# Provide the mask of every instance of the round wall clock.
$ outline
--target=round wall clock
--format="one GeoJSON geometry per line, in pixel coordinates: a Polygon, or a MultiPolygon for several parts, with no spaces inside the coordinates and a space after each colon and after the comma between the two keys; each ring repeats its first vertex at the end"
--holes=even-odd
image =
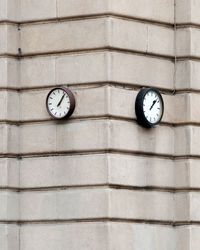
{"type": "Polygon", "coordinates": [[[73,93],[66,87],[56,87],[49,92],[46,99],[46,107],[48,112],[53,118],[58,119],[65,119],[69,117],[73,113],[75,106],[75,99],[73,93]]]}
{"type": "Polygon", "coordinates": [[[148,128],[152,127],[158,124],[161,120],[163,115],[164,109],[164,104],[163,99],[160,93],[157,89],[153,88],[142,88],[139,92],[136,98],[135,106],[135,110],[137,118],[138,123],[142,126],[148,128]]]}

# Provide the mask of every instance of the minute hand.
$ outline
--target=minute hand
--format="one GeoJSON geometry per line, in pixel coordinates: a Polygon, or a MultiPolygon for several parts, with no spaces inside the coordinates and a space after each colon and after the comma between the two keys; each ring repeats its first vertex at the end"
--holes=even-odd
{"type": "Polygon", "coordinates": [[[155,104],[157,100],[154,100],[152,106],[151,105],[150,110],[152,109],[155,104]]]}
{"type": "Polygon", "coordinates": [[[65,95],[64,93],[61,99],[57,105],[57,107],[60,105],[65,95]]]}

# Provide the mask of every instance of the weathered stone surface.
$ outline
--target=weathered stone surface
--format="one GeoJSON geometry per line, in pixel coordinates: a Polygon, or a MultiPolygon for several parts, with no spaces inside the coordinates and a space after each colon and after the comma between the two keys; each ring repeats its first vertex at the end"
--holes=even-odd
{"type": "Polygon", "coordinates": [[[112,52],[92,52],[88,53],[84,53],[54,57],[40,57],[23,59],[21,62],[21,75],[20,86],[22,87],[53,86],[58,85],[90,83],[109,82],[115,82],[124,83],[141,86],[151,86],[169,89],[173,89],[174,73],[174,66],[173,62],[163,59],[154,58],[137,55],[112,52]],[[143,72],[145,68],[145,75],[143,72]]]}
{"type": "Polygon", "coordinates": [[[1,189],[0,194],[0,205],[1,203],[0,210],[0,220],[3,221],[15,221],[19,219],[20,212],[19,201],[18,193],[13,191],[2,191],[1,189]]]}
{"type": "Polygon", "coordinates": [[[17,25],[5,24],[0,24],[0,45],[1,43],[0,50],[0,55],[3,54],[3,55],[6,54],[16,55],[18,54],[19,42],[19,33],[17,29],[17,25]]]}
{"type": "Polygon", "coordinates": [[[19,4],[20,0],[14,0],[16,1],[10,0],[1,0],[0,3],[0,21],[14,21],[18,22],[19,20],[19,4]]]}
{"type": "Polygon", "coordinates": [[[50,224],[38,225],[40,224],[32,225],[26,225],[22,226],[20,232],[20,236],[21,250],[54,250],[60,248],[60,250],[65,250],[66,246],[71,250],[76,250],[80,249],[87,250],[94,250],[94,249],[98,250],[107,249],[108,245],[108,230],[107,223],[102,222],[98,223],[93,223],[89,222],[87,223],[78,223],[56,224],[50,224]]]}
{"type": "Polygon", "coordinates": [[[1,57],[0,60],[0,87],[6,88],[7,87],[16,88],[19,84],[19,67],[18,60],[14,59],[1,57]]]}
{"type": "Polygon", "coordinates": [[[177,30],[176,37],[176,52],[177,56],[186,57],[200,57],[200,50],[198,45],[200,40],[200,31],[198,28],[194,28],[191,27],[187,28],[182,28],[177,30]]]}
{"type": "Polygon", "coordinates": [[[73,16],[80,15],[97,14],[109,12],[110,13],[122,15],[143,19],[155,20],[169,23],[173,23],[174,19],[174,4],[172,0],[141,0],[140,1],[134,0],[135,1],[123,0],[115,1],[111,0],[107,1],[103,0],[86,0],[83,6],[81,0],[75,0],[77,1],[69,0],[68,1],[62,0],[58,0],[58,16],[61,17],[73,16]]]}
{"type": "Polygon", "coordinates": [[[179,89],[190,89],[199,90],[200,69],[200,65],[199,61],[191,60],[185,60],[181,61],[178,61],[175,74],[176,74],[176,88],[179,89]]]}
{"type": "Polygon", "coordinates": [[[174,56],[174,30],[170,28],[158,26],[159,25],[148,24],[127,20],[108,17],[109,18],[100,18],[61,22],[55,23],[47,23],[28,25],[22,26],[20,33],[22,53],[26,54],[45,53],[62,51],[81,50],[110,47],[146,53],[152,53],[170,56],[174,56]],[[158,34],[163,38],[159,39],[158,34]]]}
{"type": "Polygon", "coordinates": [[[0,187],[13,187],[18,188],[19,186],[19,162],[17,159],[3,158],[1,159],[0,160],[0,187]]]}
{"type": "Polygon", "coordinates": [[[0,245],[2,250],[11,250],[15,249],[16,250],[20,250],[20,242],[19,237],[20,239],[20,233],[19,226],[15,225],[7,224],[0,224],[0,245]]]}
{"type": "Polygon", "coordinates": [[[190,23],[195,24],[200,24],[199,12],[200,6],[200,2],[197,0],[180,0],[182,1],[177,0],[176,3],[176,22],[179,24],[186,24],[190,23]]]}
{"type": "Polygon", "coordinates": [[[107,156],[103,154],[88,154],[90,155],[68,156],[51,157],[31,158],[23,158],[20,162],[20,187],[24,188],[37,187],[44,187],[67,186],[74,186],[108,184],[108,173],[107,156]]]}
{"type": "Polygon", "coordinates": [[[101,18],[97,19],[79,20],[73,21],[41,24],[27,25],[22,27],[21,32],[20,39],[22,51],[23,54],[32,54],[54,52],[63,51],[80,50],[94,48],[104,47],[108,45],[108,37],[107,28],[109,24],[109,19],[105,18],[101,18]]]}
{"type": "Polygon", "coordinates": [[[65,250],[67,245],[72,250],[82,249],[93,250],[94,248],[98,250],[102,249],[106,249],[110,250],[114,249],[119,250],[123,250],[124,246],[128,250],[142,249],[147,250],[151,249],[160,250],[168,250],[169,248],[173,250],[188,250],[190,240],[190,236],[193,241],[191,250],[195,250],[198,245],[199,239],[198,234],[199,230],[198,226],[184,226],[175,228],[170,226],[139,224],[132,223],[112,222],[108,223],[104,222],[94,223],[87,222],[89,223],[73,223],[52,225],[47,224],[43,225],[25,225],[21,227],[21,249],[24,250],[37,250],[35,249],[52,250],[57,249],[59,246],[61,250],[65,250]],[[34,240],[35,244],[31,244],[34,240]],[[76,241],[71,239],[76,238],[76,241]],[[77,239],[77,233],[79,236],[77,239]],[[143,239],[145,234],[145,240],[143,239]]]}
{"type": "Polygon", "coordinates": [[[57,124],[57,127],[53,122],[49,123],[33,124],[22,125],[20,128],[20,153],[35,153],[63,151],[89,151],[109,149],[127,151],[134,152],[132,151],[172,155],[174,151],[174,141],[173,128],[166,126],[167,127],[159,126],[152,129],[150,134],[148,130],[143,128],[134,123],[125,121],[117,121],[113,120],[109,121],[105,120],[88,120],[86,121],[80,121],[57,124]],[[163,145],[163,140],[166,143],[163,145]],[[108,132],[110,136],[108,139],[108,132]]]}
{"type": "Polygon", "coordinates": [[[57,14],[56,4],[56,0],[47,0],[43,1],[33,0],[20,0],[20,15],[19,20],[21,21],[34,20],[51,19],[56,18],[57,14]]]}

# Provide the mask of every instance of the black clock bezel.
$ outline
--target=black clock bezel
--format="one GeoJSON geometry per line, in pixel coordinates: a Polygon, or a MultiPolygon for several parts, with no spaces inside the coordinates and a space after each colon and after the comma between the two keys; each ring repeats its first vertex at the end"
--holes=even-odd
{"type": "Polygon", "coordinates": [[[56,87],[52,89],[51,89],[46,98],[46,108],[50,116],[57,120],[62,120],[66,119],[70,117],[74,111],[75,107],[75,98],[71,90],[68,88],[64,86],[60,86],[62,87],[56,87]],[[61,117],[57,117],[52,114],[49,109],[48,103],[48,99],[50,95],[53,91],[58,90],[56,89],[60,89],[64,91],[69,97],[70,102],[70,106],[69,110],[66,115],[60,118],[61,117]]]}
{"type": "Polygon", "coordinates": [[[150,128],[160,123],[161,120],[163,116],[164,110],[164,104],[162,96],[158,89],[154,88],[142,88],[139,92],[136,98],[135,105],[135,111],[137,119],[138,124],[146,128],[150,128]],[[162,112],[160,118],[157,122],[153,123],[149,122],[146,118],[144,114],[143,105],[144,100],[145,96],[149,91],[154,91],[159,96],[162,106],[162,112]]]}

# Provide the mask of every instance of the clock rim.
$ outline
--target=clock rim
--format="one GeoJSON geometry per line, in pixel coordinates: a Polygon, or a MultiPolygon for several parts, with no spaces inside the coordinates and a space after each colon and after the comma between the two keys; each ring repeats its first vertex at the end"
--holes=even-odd
{"type": "Polygon", "coordinates": [[[50,116],[54,118],[55,119],[59,120],[63,120],[69,118],[72,114],[75,108],[75,99],[74,95],[70,89],[64,86],[59,86],[57,87],[56,87],[50,90],[46,98],[46,108],[50,116]],[[67,94],[69,97],[70,102],[70,106],[69,110],[65,116],[61,117],[57,117],[52,114],[49,109],[48,103],[48,99],[51,93],[55,90],[58,90],[56,89],[60,89],[67,93],[67,94]]]}
{"type": "Polygon", "coordinates": [[[138,124],[144,127],[149,128],[150,128],[158,124],[159,124],[162,119],[164,112],[164,102],[161,94],[159,90],[153,87],[148,87],[150,88],[142,88],[137,95],[135,103],[135,111],[137,119],[138,124]],[[144,114],[143,105],[145,95],[150,91],[152,91],[156,92],[160,99],[161,100],[162,108],[160,119],[154,123],[149,122],[145,116],[144,114]]]}

